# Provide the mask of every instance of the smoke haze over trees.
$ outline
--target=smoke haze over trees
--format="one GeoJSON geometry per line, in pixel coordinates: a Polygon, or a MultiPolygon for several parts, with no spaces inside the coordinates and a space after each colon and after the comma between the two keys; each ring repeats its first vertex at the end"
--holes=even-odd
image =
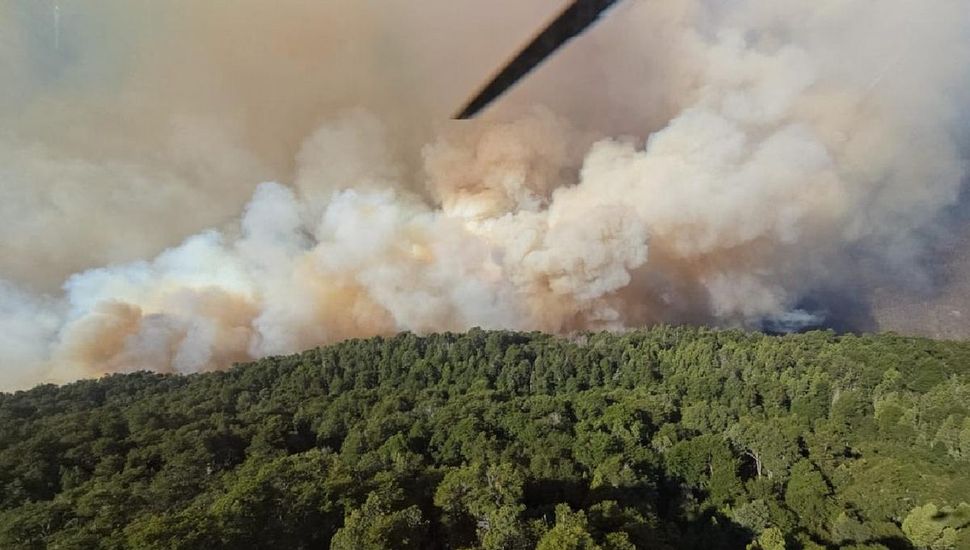
{"type": "Polygon", "coordinates": [[[352,337],[488,327],[565,333],[676,322],[789,330],[844,321],[836,306],[848,294],[865,311],[875,287],[894,295],[935,289],[932,258],[965,179],[970,81],[970,13],[964,2],[747,0],[725,2],[628,0],[476,122],[451,124],[444,119],[560,5],[554,1],[356,1],[131,2],[119,0],[58,3],[42,0],[5,2],[0,16],[0,388],[126,371],[196,372],[352,337]]]}

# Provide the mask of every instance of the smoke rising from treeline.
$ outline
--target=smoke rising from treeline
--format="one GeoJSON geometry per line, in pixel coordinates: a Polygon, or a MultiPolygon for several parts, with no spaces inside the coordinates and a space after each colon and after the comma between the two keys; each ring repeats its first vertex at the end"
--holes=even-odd
{"type": "Polygon", "coordinates": [[[737,0],[731,2],[626,0],[601,24],[537,72],[479,121],[450,123],[446,117],[560,5],[556,2],[355,1],[72,3],[63,1],[58,29],[51,29],[51,2],[13,2],[0,7],[0,79],[11,84],[0,89],[0,388],[134,369],[191,372],[357,336],[488,327],[563,332],[669,322],[795,328],[821,322],[825,313],[802,306],[813,293],[877,282],[905,288],[924,284],[926,241],[958,198],[966,168],[970,57],[970,13],[964,2],[737,0]]]}

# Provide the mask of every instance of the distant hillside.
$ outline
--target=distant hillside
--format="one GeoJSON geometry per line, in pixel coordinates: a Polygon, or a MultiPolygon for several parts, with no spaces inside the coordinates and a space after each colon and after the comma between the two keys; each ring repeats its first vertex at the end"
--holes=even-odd
{"type": "Polygon", "coordinates": [[[140,373],[0,395],[0,548],[268,548],[669,549],[970,548],[970,344],[887,335],[859,337],[820,332],[776,337],[733,331],[660,327],[626,334],[594,334],[567,340],[546,335],[473,330],[467,333],[360,340],[235,367],[228,371],[182,377],[140,373]]]}
{"type": "Polygon", "coordinates": [[[933,276],[934,281],[925,292],[910,291],[905,293],[898,288],[878,288],[873,292],[871,305],[876,324],[880,329],[934,338],[961,339],[970,338],[970,228],[934,255],[933,276]]]}

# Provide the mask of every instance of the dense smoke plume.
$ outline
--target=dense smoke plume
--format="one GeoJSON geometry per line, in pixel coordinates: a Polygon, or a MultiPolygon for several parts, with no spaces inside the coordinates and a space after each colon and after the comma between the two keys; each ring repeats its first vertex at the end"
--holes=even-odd
{"type": "Polygon", "coordinates": [[[449,122],[446,117],[561,4],[554,0],[527,2],[306,0],[210,2],[61,1],[55,26],[52,1],[16,1],[0,6],[0,269],[0,389],[138,369],[189,373],[357,336],[489,327],[564,332],[670,322],[793,329],[826,321],[824,308],[806,307],[807,298],[844,289],[926,287],[926,247],[959,197],[966,167],[970,66],[970,12],[965,1],[625,0],[601,25],[570,46],[477,122],[449,122]]]}

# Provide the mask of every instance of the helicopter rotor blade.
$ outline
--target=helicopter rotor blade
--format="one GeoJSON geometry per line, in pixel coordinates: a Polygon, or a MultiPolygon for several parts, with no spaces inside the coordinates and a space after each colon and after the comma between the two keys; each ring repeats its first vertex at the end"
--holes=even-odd
{"type": "Polygon", "coordinates": [[[466,119],[471,118],[512,87],[522,78],[542,63],[558,49],[593,25],[603,14],[619,0],[575,0],[567,7],[526,46],[472,99],[455,115],[455,119],[466,119]]]}

